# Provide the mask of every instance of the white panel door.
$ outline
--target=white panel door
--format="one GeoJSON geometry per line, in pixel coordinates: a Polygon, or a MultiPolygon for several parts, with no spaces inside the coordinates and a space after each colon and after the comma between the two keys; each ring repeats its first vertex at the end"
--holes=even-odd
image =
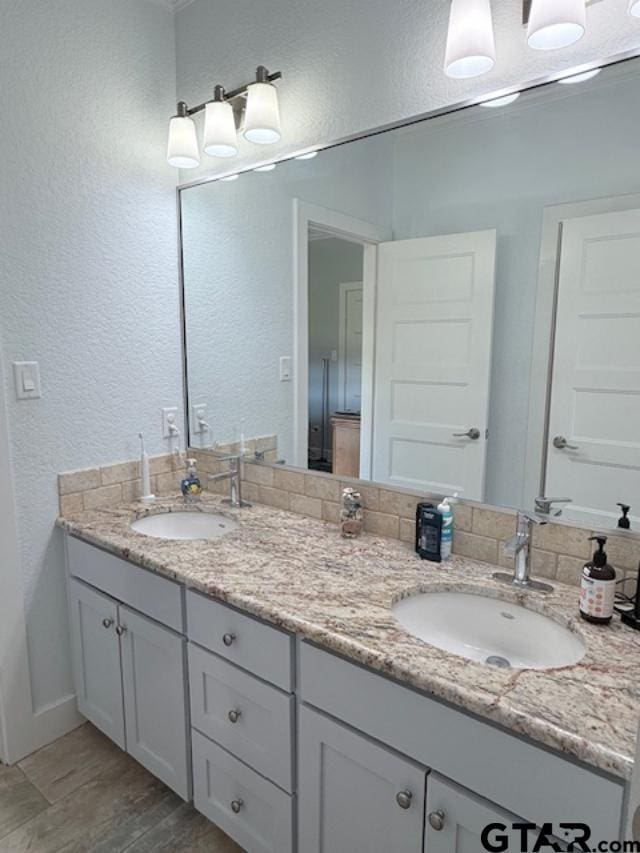
{"type": "Polygon", "coordinates": [[[437,493],[458,493],[469,499],[483,500],[494,304],[495,230],[485,231],[384,243],[379,245],[372,479],[437,493]]]}
{"type": "Polygon", "coordinates": [[[127,751],[146,768],[186,800],[190,798],[190,761],[188,739],[185,638],[124,606],[119,607],[119,626],[122,648],[122,674],[124,693],[127,751]]]}
{"type": "Polygon", "coordinates": [[[121,674],[119,637],[116,632],[117,622],[117,604],[114,600],[70,577],[69,585],[70,632],[75,686],[79,711],[121,748],[125,749],[125,728],[121,674]]]}
{"type": "Polygon", "coordinates": [[[338,399],[341,410],[356,413],[361,412],[362,388],[362,346],[363,324],[363,291],[362,282],[340,283],[339,340],[339,390],[338,399]]]}
{"type": "Polygon", "coordinates": [[[640,526],[640,210],[628,210],[584,217],[563,222],[558,287],[558,301],[545,490],[547,494],[571,497],[574,501],[566,510],[566,516],[598,524],[618,516],[616,502],[632,505],[633,526],[640,526]]]}

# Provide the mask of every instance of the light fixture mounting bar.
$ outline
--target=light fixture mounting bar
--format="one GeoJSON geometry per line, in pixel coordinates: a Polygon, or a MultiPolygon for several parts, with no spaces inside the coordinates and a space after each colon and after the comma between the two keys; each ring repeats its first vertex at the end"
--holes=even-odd
{"type": "MultiPolygon", "coordinates": [[[[246,98],[249,86],[255,82],[270,83],[282,78],[282,71],[270,73],[265,66],[259,65],[256,71],[256,80],[228,92],[221,86],[215,86],[217,99],[220,100],[218,92],[222,93],[222,100],[227,101],[233,101],[239,98],[246,98]]],[[[208,103],[213,103],[216,99],[216,95],[214,98],[190,108],[183,101],[179,102],[179,111],[180,105],[184,105],[185,115],[191,116],[204,110],[208,103]]]]}
{"type": "MultiPolygon", "coordinates": [[[[523,14],[522,21],[524,27],[528,26],[531,8],[533,0],[523,0],[523,14]]],[[[602,2],[602,0],[585,0],[585,5],[588,7],[596,4],[597,3],[602,2]]]]}

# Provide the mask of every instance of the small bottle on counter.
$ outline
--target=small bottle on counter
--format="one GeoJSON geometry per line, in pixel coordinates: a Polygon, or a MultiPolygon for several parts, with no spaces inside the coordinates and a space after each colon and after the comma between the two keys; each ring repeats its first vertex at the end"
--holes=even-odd
{"type": "Polygon", "coordinates": [[[187,462],[186,476],[181,480],[181,490],[186,503],[191,503],[200,499],[202,492],[202,486],[196,470],[196,460],[189,458],[187,462]]]}
{"type": "Polygon", "coordinates": [[[444,498],[437,508],[442,517],[441,536],[441,543],[440,552],[442,561],[446,561],[450,559],[452,551],[454,517],[449,498],[444,498]]]}
{"type": "Polygon", "coordinates": [[[415,549],[421,558],[433,562],[439,563],[443,560],[441,551],[443,518],[437,507],[431,502],[422,502],[417,505],[416,516],[416,538],[415,549]]]}
{"type": "Polygon", "coordinates": [[[608,562],[604,546],[608,540],[605,535],[590,537],[590,541],[598,541],[598,547],[591,560],[585,564],[582,574],[580,600],[580,616],[587,621],[596,624],[607,624],[612,620],[616,587],[616,571],[608,562]]]}
{"type": "Polygon", "coordinates": [[[340,520],[341,534],[343,538],[355,538],[361,536],[363,525],[363,516],[361,498],[360,492],[350,487],[344,487],[342,494],[342,503],[340,520]]]}

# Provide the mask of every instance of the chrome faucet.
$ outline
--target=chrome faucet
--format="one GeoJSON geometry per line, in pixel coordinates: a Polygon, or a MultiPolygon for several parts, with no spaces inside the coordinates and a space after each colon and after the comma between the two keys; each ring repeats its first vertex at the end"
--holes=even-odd
{"type": "MultiPolygon", "coordinates": [[[[550,516],[552,513],[553,505],[559,503],[563,504],[572,503],[572,499],[567,497],[559,498],[551,498],[543,496],[540,496],[535,499],[535,510],[538,515],[543,516],[550,516]]],[[[558,508],[558,510],[552,514],[558,517],[562,512],[562,508],[558,508]]]]}
{"type": "Polygon", "coordinates": [[[544,592],[550,592],[554,588],[550,585],[530,578],[530,552],[534,525],[548,523],[548,519],[540,515],[531,515],[518,511],[516,531],[515,535],[504,544],[504,555],[514,557],[515,562],[513,575],[503,572],[497,572],[493,574],[493,579],[523,589],[544,592]]]}
{"type": "Polygon", "coordinates": [[[242,457],[239,455],[233,455],[221,454],[215,451],[212,451],[221,462],[229,462],[229,470],[208,476],[208,482],[216,482],[229,479],[230,485],[230,494],[229,498],[223,499],[224,503],[236,508],[249,507],[250,503],[242,499],[241,472],[241,465],[242,457]]]}

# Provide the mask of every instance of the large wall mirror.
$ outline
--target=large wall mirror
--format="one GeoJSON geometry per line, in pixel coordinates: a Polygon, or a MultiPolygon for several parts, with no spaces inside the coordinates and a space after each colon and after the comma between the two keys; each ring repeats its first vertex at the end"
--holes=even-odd
{"type": "Polygon", "coordinates": [[[287,464],[510,507],[531,508],[538,494],[572,498],[563,516],[599,526],[616,524],[620,503],[631,506],[632,529],[640,530],[640,59],[609,66],[594,78],[571,85],[556,83],[530,90],[511,103],[491,108],[479,105],[325,150],[312,159],[292,159],[270,171],[243,173],[238,180],[207,182],[180,190],[190,442],[194,447],[213,448],[239,442],[269,462],[287,464]]]}

